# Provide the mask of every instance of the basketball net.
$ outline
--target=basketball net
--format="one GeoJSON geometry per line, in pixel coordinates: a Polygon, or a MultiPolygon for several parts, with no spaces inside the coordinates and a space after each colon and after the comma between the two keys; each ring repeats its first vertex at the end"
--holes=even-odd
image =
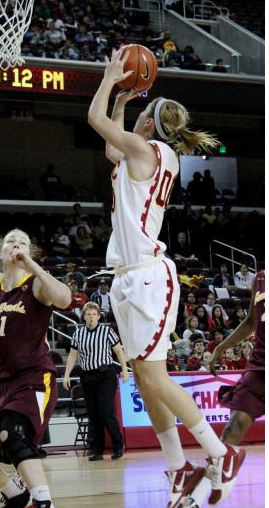
{"type": "Polygon", "coordinates": [[[23,65],[24,60],[21,56],[21,46],[25,32],[27,31],[31,21],[34,3],[34,0],[0,0],[0,68],[6,70],[11,67],[23,65]]]}

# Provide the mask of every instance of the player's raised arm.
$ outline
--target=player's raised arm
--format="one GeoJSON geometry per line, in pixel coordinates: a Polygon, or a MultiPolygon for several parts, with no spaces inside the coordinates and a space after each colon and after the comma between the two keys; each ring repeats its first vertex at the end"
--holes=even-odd
{"type": "Polygon", "coordinates": [[[71,293],[69,288],[64,284],[52,276],[34,261],[28,253],[20,249],[16,249],[12,254],[12,258],[15,265],[36,276],[33,286],[33,291],[36,298],[42,303],[46,305],[54,305],[57,307],[64,309],[70,304],[71,298],[71,293]]]}
{"type": "Polygon", "coordinates": [[[149,152],[150,150],[146,141],[140,136],[136,134],[124,131],[123,126],[109,118],[107,114],[108,104],[110,94],[115,83],[123,80],[130,75],[132,71],[123,72],[124,63],[128,57],[128,51],[122,56],[123,48],[118,51],[113,50],[111,60],[106,57],[106,68],[104,77],[92,101],[88,114],[88,123],[105,139],[107,143],[115,148],[120,152],[128,156],[138,152],[149,152]]]}
{"type": "MultiPolygon", "coordinates": [[[[120,129],[124,130],[124,115],[126,103],[132,99],[137,97],[138,93],[135,88],[129,91],[121,91],[116,97],[111,117],[111,120],[118,125],[120,129]]],[[[106,156],[109,160],[115,164],[123,157],[124,153],[118,150],[112,145],[107,142],[106,145],[106,156]]]]}

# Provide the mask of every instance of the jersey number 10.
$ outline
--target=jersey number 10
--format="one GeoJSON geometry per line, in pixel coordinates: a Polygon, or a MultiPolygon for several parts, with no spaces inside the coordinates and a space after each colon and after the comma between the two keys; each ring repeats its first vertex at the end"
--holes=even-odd
{"type": "Polygon", "coordinates": [[[160,206],[166,208],[169,202],[171,194],[175,180],[176,177],[173,178],[173,176],[171,172],[167,170],[165,170],[163,176],[160,186],[158,195],[156,199],[156,203],[160,206]]]}

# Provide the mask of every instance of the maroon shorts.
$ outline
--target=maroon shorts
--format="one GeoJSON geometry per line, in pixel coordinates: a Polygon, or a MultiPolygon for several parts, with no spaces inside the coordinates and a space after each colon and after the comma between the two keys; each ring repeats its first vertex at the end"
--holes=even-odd
{"type": "Polygon", "coordinates": [[[39,372],[29,372],[24,374],[19,377],[12,380],[0,380],[0,413],[5,409],[16,411],[28,417],[32,423],[35,433],[33,440],[34,444],[38,445],[49,422],[52,413],[57,402],[58,392],[56,379],[54,374],[50,372],[39,372]]]}
{"type": "Polygon", "coordinates": [[[261,416],[263,416],[265,412],[265,370],[246,370],[242,376],[234,387],[226,386],[221,386],[219,390],[219,401],[221,405],[230,409],[233,411],[242,411],[246,413],[251,417],[253,421],[261,416]]]}

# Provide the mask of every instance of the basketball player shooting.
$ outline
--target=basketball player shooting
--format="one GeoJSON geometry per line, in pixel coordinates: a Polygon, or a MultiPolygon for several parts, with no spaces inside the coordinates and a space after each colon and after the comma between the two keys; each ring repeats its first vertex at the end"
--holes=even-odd
{"type": "Polygon", "coordinates": [[[131,71],[124,72],[124,66],[129,54],[122,49],[113,52],[110,61],[107,57],[104,76],[91,104],[88,115],[88,122],[106,141],[106,155],[116,165],[112,173],[113,200],[112,215],[113,230],[107,250],[107,266],[114,268],[115,274],[111,289],[111,301],[127,359],[131,364],[137,386],[143,398],[149,415],[168,464],[167,474],[170,484],[170,492],[167,508],[199,508],[207,492],[211,491],[209,503],[215,504],[224,499],[232,489],[245,454],[242,449],[239,453],[231,446],[221,442],[203,416],[191,396],[168,376],[166,362],[170,334],[175,328],[180,293],[174,261],[165,256],[166,245],[158,239],[161,228],[165,209],[168,204],[174,181],[179,171],[178,154],[191,154],[195,148],[201,148],[208,151],[218,145],[216,138],[204,132],[194,132],[187,128],[189,116],[185,107],[176,101],[162,98],[155,99],[140,113],[132,133],[124,130],[124,116],[125,104],[137,95],[137,90],[133,89],[117,96],[111,119],[107,115],[109,97],[114,85],[130,76],[131,71]],[[208,457],[208,468],[195,467],[185,459],[175,422],[175,416],[180,419],[204,449],[208,457]]]}

